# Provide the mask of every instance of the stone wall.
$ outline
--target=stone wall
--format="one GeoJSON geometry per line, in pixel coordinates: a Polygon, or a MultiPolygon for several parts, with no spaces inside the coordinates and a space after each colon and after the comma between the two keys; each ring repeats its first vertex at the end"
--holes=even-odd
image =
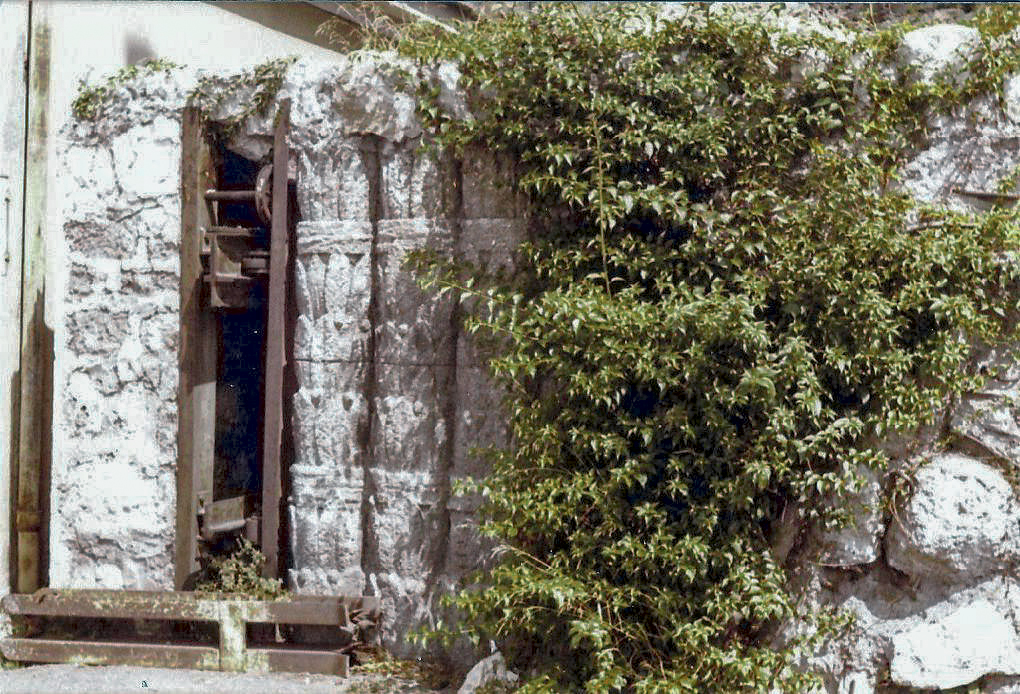
{"type": "Polygon", "coordinates": [[[66,247],[51,250],[49,258],[65,258],[64,321],[55,327],[60,374],[55,378],[54,457],[52,476],[50,584],[56,587],[172,588],[175,498],[178,301],[180,213],[180,106],[184,94],[179,84],[160,75],[126,89],[107,118],[95,124],[67,126],[60,152],[57,200],[63,200],[61,224],[66,247]]]}
{"type": "MultiPolygon", "coordinates": [[[[456,329],[458,307],[421,294],[400,262],[407,250],[426,246],[487,263],[510,264],[514,244],[525,235],[522,204],[505,188],[511,174],[483,152],[456,161],[421,153],[412,91],[402,90],[390,56],[325,64],[302,62],[291,68],[279,97],[293,98],[291,139],[298,175],[294,355],[297,386],[291,424],[295,446],[287,504],[293,590],[380,594],[385,609],[384,642],[407,654],[406,630],[439,615],[435,597],[487,556],[471,521],[476,501],[451,495],[452,480],[484,471],[468,449],[507,437],[497,398],[471,345],[456,329]]],[[[171,588],[175,484],[179,113],[193,73],[139,79],[122,90],[104,122],[66,128],[63,229],[67,247],[66,318],[56,333],[62,354],[53,491],[52,586],[171,588]]],[[[841,605],[858,615],[854,631],[814,657],[833,693],[931,691],[973,684],[986,692],[1020,692],[1020,579],[1020,505],[1015,486],[1020,427],[1013,405],[1020,394],[1020,374],[1010,357],[990,351],[980,358],[1002,369],[986,390],[948,408],[935,429],[884,444],[895,461],[889,475],[871,475],[852,526],[838,533],[800,538],[789,557],[792,574],[817,604],[841,605]],[[896,504],[885,503],[894,484],[901,490],[896,504]]],[[[1006,83],[1006,102],[981,100],[931,124],[931,143],[906,166],[903,186],[918,198],[962,207],[979,203],[953,195],[952,188],[990,188],[1020,162],[1020,77],[1006,83]]],[[[950,25],[908,34],[899,52],[901,67],[926,80],[936,66],[958,68],[974,44],[972,30],[950,25]]],[[[269,152],[272,128],[269,118],[250,122],[230,147],[254,160],[269,152]]],[[[452,69],[439,73],[445,107],[464,115],[452,69]]],[[[216,115],[225,118],[246,96],[240,93],[216,115]]]]}
{"type": "MultiPolygon", "coordinates": [[[[978,350],[979,364],[995,375],[983,393],[976,393],[945,409],[934,429],[883,443],[894,463],[885,476],[871,474],[855,512],[856,523],[840,532],[811,537],[794,554],[791,570],[816,604],[840,605],[857,616],[851,633],[833,643],[813,661],[827,675],[829,694],[854,694],[941,691],[1020,693],[1020,574],[1020,498],[1017,494],[1017,466],[1020,461],[1020,425],[1014,403],[1020,394],[1020,372],[1013,358],[994,350],[978,350]]],[[[951,117],[931,118],[931,140],[906,166],[902,186],[920,200],[944,203],[960,209],[980,209],[988,204],[954,194],[952,189],[991,190],[1020,163],[1020,114],[1014,78],[1006,83],[1006,100],[983,99],[961,107],[951,117]]],[[[956,25],[941,25],[907,33],[898,53],[901,70],[911,70],[916,79],[930,79],[936,69],[945,68],[958,72],[977,45],[976,30],[956,25]]]]}
{"type": "MultiPolygon", "coordinates": [[[[291,426],[294,444],[287,503],[290,561],[288,584],[297,592],[380,595],[385,613],[384,642],[399,652],[410,652],[403,636],[410,627],[437,618],[437,596],[485,558],[472,520],[475,501],[451,496],[451,480],[480,471],[467,449],[505,438],[496,395],[471,347],[458,333],[455,305],[423,295],[401,264],[408,250],[425,247],[505,264],[523,234],[522,207],[507,187],[508,174],[481,152],[457,162],[422,153],[412,85],[400,91],[392,57],[294,65],[277,99],[292,98],[290,143],[298,174],[293,367],[297,383],[291,426]]],[[[172,589],[175,503],[179,219],[180,111],[196,74],[182,72],[138,79],[122,88],[100,122],[66,127],[63,228],[68,264],[65,297],[57,436],[62,454],[54,464],[51,586],[172,589]]],[[[272,144],[270,117],[250,121],[228,146],[248,158],[261,159],[272,144]]],[[[439,71],[448,108],[463,113],[452,70],[439,71]]],[[[214,117],[226,118],[248,97],[239,92],[214,117]]]]}

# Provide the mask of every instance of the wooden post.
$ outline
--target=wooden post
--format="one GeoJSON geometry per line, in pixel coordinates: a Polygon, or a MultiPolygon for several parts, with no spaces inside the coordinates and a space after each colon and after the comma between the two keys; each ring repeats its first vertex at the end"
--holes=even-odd
{"type": "Polygon", "coordinates": [[[272,217],[270,239],[269,283],[266,333],[263,459],[261,548],[266,558],[264,574],[270,577],[278,577],[279,530],[281,495],[281,455],[283,416],[283,374],[285,354],[285,319],[289,221],[288,200],[288,174],[289,152],[286,138],[289,128],[290,99],[281,102],[275,123],[272,196],[272,217]]]}
{"type": "Polygon", "coordinates": [[[175,584],[179,590],[189,575],[198,569],[198,536],[197,513],[212,506],[215,435],[216,382],[219,321],[204,305],[203,274],[201,259],[203,229],[212,223],[204,192],[213,186],[215,174],[211,149],[206,137],[202,114],[198,109],[185,108],[182,120],[181,211],[179,380],[177,498],[175,565],[175,584]]]}
{"type": "Polygon", "coordinates": [[[15,589],[20,592],[33,592],[45,583],[46,576],[49,455],[51,448],[53,334],[45,322],[45,282],[46,268],[45,227],[48,150],[47,145],[50,54],[50,35],[43,2],[29,5],[30,29],[28,67],[28,87],[22,257],[20,395],[15,521],[16,531],[16,572],[15,589]]]}

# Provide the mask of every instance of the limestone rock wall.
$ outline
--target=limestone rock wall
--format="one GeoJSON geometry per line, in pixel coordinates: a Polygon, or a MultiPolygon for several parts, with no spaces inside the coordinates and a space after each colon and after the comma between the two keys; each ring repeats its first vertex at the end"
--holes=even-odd
{"type": "MultiPolygon", "coordinates": [[[[1020,385],[1016,356],[1001,350],[978,350],[977,360],[993,377],[983,392],[972,394],[944,410],[935,429],[884,443],[894,463],[887,475],[869,475],[852,525],[840,532],[811,537],[791,566],[794,576],[818,604],[840,605],[857,617],[853,631],[816,655],[813,664],[826,673],[829,694],[893,694],[925,691],[1020,692],[1020,503],[1017,468],[1020,463],[1020,423],[1016,408],[1020,385]]],[[[902,185],[917,198],[962,208],[980,209],[983,203],[953,194],[953,189],[994,190],[996,183],[1020,164],[1020,110],[1009,88],[1017,79],[1007,80],[1005,103],[983,99],[962,107],[950,116],[930,119],[931,142],[907,164],[902,185]]],[[[954,25],[938,25],[906,34],[899,52],[900,68],[911,72],[915,79],[930,79],[937,69],[959,70],[976,48],[976,30],[954,25]]]]}
{"type": "Polygon", "coordinates": [[[175,498],[178,310],[180,207],[180,109],[184,94],[178,81],[159,75],[126,89],[106,119],[94,124],[70,124],[63,132],[58,181],[64,211],[59,222],[64,244],[47,252],[52,263],[61,260],[66,272],[63,290],[64,320],[56,329],[58,375],[55,379],[54,456],[52,476],[50,584],[55,587],[172,588],[175,498]]]}

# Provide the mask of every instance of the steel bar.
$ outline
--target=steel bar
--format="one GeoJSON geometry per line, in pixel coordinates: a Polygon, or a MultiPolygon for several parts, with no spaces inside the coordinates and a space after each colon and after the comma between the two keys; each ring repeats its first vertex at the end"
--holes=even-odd
{"type": "Polygon", "coordinates": [[[5,596],[0,604],[6,612],[15,615],[48,616],[70,616],[92,618],[152,619],[195,621],[219,621],[219,606],[228,601],[241,606],[245,621],[253,623],[303,624],[312,625],[342,625],[347,623],[347,616],[353,612],[377,613],[380,606],[377,597],[309,596],[294,596],[274,601],[240,600],[227,601],[213,599],[200,593],[185,592],[92,590],[68,590],[64,591],[49,591],[39,598],[28,594],[12,594],[5,596]]]}
{"type": "Polygon", "coordinates": [[[83,665],[126,665],[202,669],[219,669],[219,654],[216,648],[202,646],[111,642],[96,642],[19,638],[10,638],[0,641],[0,649],[8,660],[23,662],[59,663],[72,662],[83,665]]]}
{"type": "Polygon", "coordinates": [[[952,193],[962,196],[971,197],[987,201],[1013,201],[1020,200],[1020,194],[1012,193],[1004,193],[988,191],[970,190],[957,188],[953,188],[952,193]]]}
{"type": "Polygon", "coordinates": [[[256,229],[242,227],[222,226],[212,226],[205,229],[205,233],[211,233],[220,236],[238,237],[247,238],[255,236],[256,229]]]}
{"type": "Polygon", "coordinates": [[[192,593],[157,592],[153,591],[83,591],[53,591],[40,600],[31,595],[21,594],[12,594],[5,597],[2,602],[3,609],[12,615],[53,616],[68,616],[88,618],[165,619],[199,621],[218,621],[217,610],[209,608],[208,601],[197,601],[192,593]]]}
{"type": "Polygon", "coordinates": [[[255,200],[256,194],[256,190],[246,190],[228,191],[224,190],[208,189],[204,195],[206,200],[211,201],[238,202],[246,202],[255,200]]]}

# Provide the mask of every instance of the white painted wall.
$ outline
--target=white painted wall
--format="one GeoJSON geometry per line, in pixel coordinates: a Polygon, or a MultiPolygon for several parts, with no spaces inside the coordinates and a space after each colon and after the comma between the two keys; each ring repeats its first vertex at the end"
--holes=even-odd
{"type": "Polygon", "coordinates": [[[9,591],[9,540],[11,529],[10,486],[12,433],[17,425],[12,420],[12,397],[19,365],[21,282],[21,229],[25,101],[25,84],[23,76],[28,20],[27,3],[23,1],[0,0],[0,120],[0,596],[9,591]]]}

